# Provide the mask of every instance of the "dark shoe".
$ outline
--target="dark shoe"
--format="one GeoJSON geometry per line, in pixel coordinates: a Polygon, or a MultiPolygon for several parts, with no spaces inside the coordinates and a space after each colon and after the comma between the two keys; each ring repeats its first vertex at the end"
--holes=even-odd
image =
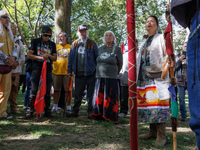
{"type": "Polygon", "coordinates": [[[24,110],[28,109],[28,106],[25,106],[24,104],[23,108],[24,110]]]}
{"type": "Polygon", "coordinates": [[[14,117],[8,115],[4,117],[1,119],[5,119],[8,120],[13,118],[14,117]]]}
{"type": "Polygon", "coordinates": [[[181,118],[180,121],[184,122],[184,120],[185,122],[187,118],[181,118]]]}
{"type": "Polygon", "coordinates": [[[10,112],[14,114],[18,114],[22,112],[17,109],[15,109],[10,111],[10,112]]]}
{"type": "Polygon", "coordinates": [[[167,141],[166,140],[166,132],[165,123],[157,123],[156,125],[157,133],[157,137],[156,141],[154,145],[156,147],[161,147],[165,145],[167,141]]]}
{"type": "Polygon", "coordinates": [[[77,112],[71,111],[67,111],[66,113],[66,117],[79,117],[79,113],[77,112]]]}
{"type": "Polygon", "coordinates": [[[150,129],[148,133],[146,134],[139,135],[139,138],[144,139],[156,138],[157,137],[157,133],[156,124],[154,123],[155,124],[150,124],[150,129]]]}
{"type": "Polygon", "coordinates": [[[25,117],[25,119],[31,120],[32,118],[33,120],[33,114],[31,114],[27,113],[25,117]]]}
{"type": "Polygon", "coordinates": [[[88,118],[89,120],[93,120],[94,118],[93,114],[92,116],[91,114],[92,113],[88,114],[88,118]]]}
{"type": "Polygon", "coordinates": [[[44,117],[48,118],[52,118],[54,116],[50,113],[52,112],[47,112],[49,113],[45,113],[44,116],[44,117]]]}

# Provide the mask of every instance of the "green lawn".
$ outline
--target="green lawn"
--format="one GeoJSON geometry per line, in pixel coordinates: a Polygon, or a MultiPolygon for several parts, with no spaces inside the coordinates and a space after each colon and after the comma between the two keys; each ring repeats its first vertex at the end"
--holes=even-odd
{"type": "MultiPolygon", "coordinates": [[[[83,149],[94,149],[98,150],[103,149],[114,149],[112,150],[120,149],[125,150],[130,148],[130,134],[129,117],[123,118],[119,118],[119,124],[117,125],[109,122],[105,122],[89,121],[87,118],[87,106],[82,105],[79,118],[69,118],[63,117],[62,111],[58,113],[51,119],[43,118],[39,119],[27,120],[24,118],[25,114],[25,110],[23,110],[23,102],[24,96],[19,91],[18,100],[18,107],[22,113],[18,114],[12,114],[14,118],[11,120],[0,120],[0,150],[52,150],[83,149]]],[[[179,125],[177,133],[177,150],[193,150],[197,149],[195,142],[195,138],[194,134],[190,129],[188,125],[189,116],[186,122],[179,122],[179,125]]],[[[159,150],[173,150],[173,140],[171,128],[169,123],[166,124],[167,136],[167,142],[166,146],[158,149],[159,150]]],[[[139,150],[156,150],[153,145],[156,139],[147,140],[143,140],[139,139],[139,150]]],[[[139,134],[148,132],[148,124],[138,124],[139,134]]],[[[188,101],[186,98],[186,105],[188,111],[188,101]]],[[[82,104],[86,101],[84,99],[82,104]]],[[[9,109],[9,103],[8,105],[8,111],[9,109]]]]}

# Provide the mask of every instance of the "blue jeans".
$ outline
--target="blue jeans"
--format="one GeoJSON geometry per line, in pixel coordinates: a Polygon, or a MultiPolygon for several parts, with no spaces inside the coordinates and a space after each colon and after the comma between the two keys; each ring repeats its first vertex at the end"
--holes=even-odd
{"type": "MultiPolygon", "coordinates": [[[[187,76],[187,83],[189,98],[189,106],[191,117],[189,124],[190,127],[196,135],[196,140],[198,148],[199,150],[200,148],[200,48],[199,44],[200,40],[200,28],[197,33],[189,40],[188,39],[187,50],[188,59],[187,76]],[[196,41],[196,57],[195,54],[195,39],[198,32],[198,37],[196,41]],[[195,76],[195,81],[194,78],[194,74],[195,76]],[[195,73],[194,71],[195,68],[195,73]]],[[[196,24],[197,16],[198,14],[198,25],[200,22],[200,13],[196,13],[192,20],[191,25],[191,30],[190,37],[196,28],[196,24]]]]}
{"type": "Polygon", "coordinates": [[[28,106],[29,96],[30,96],[31,84],[30,77],[31,79],[31,72],[27,72],[26,79],[27,90],[26,91],[24,101],[24,106],[28,106]]]}
{"type": "Polygon", "coordinates": [[[187,118],[187,113],[185,105],[185,92],[187,88],[186,84],[185,86],[179,86],[178,84],[177,89],[178,87],[179,99],[179,103],[181,115],[182,118],[187,118]]]}

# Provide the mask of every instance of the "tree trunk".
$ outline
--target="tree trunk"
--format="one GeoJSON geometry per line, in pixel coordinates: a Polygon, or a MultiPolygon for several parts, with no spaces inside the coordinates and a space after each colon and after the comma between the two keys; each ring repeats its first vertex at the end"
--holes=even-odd
{"type": "Polygon", "coordinates": [[[71,44],[71,20],[70,22],[71,10],[72,0],[56,0],[55,3],[55,32],[54,30],[55,36],[55,41],[57,45],[58,43],[58,34],[61,32],[66,32],[68,37],[68,43],[71,44]]]}

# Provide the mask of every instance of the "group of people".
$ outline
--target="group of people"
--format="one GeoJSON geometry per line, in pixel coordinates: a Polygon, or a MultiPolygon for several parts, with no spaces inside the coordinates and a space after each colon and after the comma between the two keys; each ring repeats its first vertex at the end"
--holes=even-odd
{"type": "MultiPolygon", "coordinates": [[[[120,48],[117,46],[115,36],[111,30],[104,33],[104,45],[98,48],[97,43],[88,37],[89,32],[86,25],[79,25],[77,35],[79,38],[69,45],[67,41],[67,34],[62,31],[59,35],[59,44],[57,45],[50,40],[53,31],[47,26],[42,28],[41,37],[37,39],[32,39],[28,52],[28,58],[31,63],[31,73],[30,77],[31,85],[26,118],[31,119],[34,113],[34,104],[37,92],[42,68],[45,59],[47,63],[47,80],[45,100],[45,117],[52,117],[52,113],[58,111],[58,107],[61,96],[61,90],[63,87],[67,100],[67,106],[66,117],[78,117],[82,99],[82,95],[87,86],[88,102],[88,119],[105,120],[118,123],[119,100],[119,92],[121,91],[123,96],[123,101],[121,101],[121,108],[119,116],[126,116],[128,109],[128,84],[122,84],[121,90],[118,77],[123,81],[124,77],[128,79],[128,66],[127,53],[123,55],[120,48]],[[73,108],[71,109],[71,84],[73,75],[75,78],[75,95],[73,108]],[[50,109],[50,96],[51,84],[54,88],[54,101],[53,108],[50,109]]],[[[191,35],[189,39],[188,43],[184,43],[183,49],[186,50],[186,45],[188,45],[187,51],[187,60],[185,51],[179,56],[177,56],[177,63],[173,59],[168,61],[165,46],[164,36],[158,33],[159,22],[157,17],[152,15],[147,18],[146,23],[146,30],[148,33],[148,38],[141,44],[140,48],[137,52],[137,94],[138,116],[138,122],[148,123],[150,127],[150,131],[146,134],[138,136],[143,139],[156,138],[155,147],[160,147],[166,144],[166,136],[165,123],[169,121],[170,115],[170,94],[168,90],[170,85],[169,80],[169,74],[167,73],[165,78],[161,78],[163,74],[162,70],[167,61],[167,65],[175,68],[176,75],[178,79],[178,88],[182,121],[187,118],[183,94],[188,84],[191,117],[190,126],[196,134],[197,144],[199,148],[199,116],[198,111],[199,102],[198,89],[199,85],[198,68],[198,51],[191,51],[199,47],[194,42],[195,36],[191,35]],[[189,82],[188,77],[192,78],[194,82],[189,82]],[[188,73],[186,75],[186,68],[188,73]]],[[[5,70],[0,72],[0,118],[10,119],[6,112],[7,104],[10,95],[11,85],[11,78],[13,91],[15,90],[16,72],[11,73],[10,70],[23,63],[24,59],[19,60],[19,53],[17,53],[17,45],[14,49],[14,39],[10,31],[9,20],[8,14],[4,11],[0,11],[0,22],[2,25],[0,31],[0,41],[5,44],[0,48],[1,52],[0,59],[0,67],[5,70]]],[[[191,34],[195,29],[195,22],[198,14],[191,13],[192,22],[185,20],[181,23],[187,27],[191,22],[191,34]]],[[[172,1],[172,8],[179,8],[180,3],[172,1]]],[[[187,0],[186,4],[196,4],[194,0],[187,0]]],[[[178,11],[172,11],[177,18],[178,11]]],[[[11,107],[14,111],[16,107],[11,107]]]]}

